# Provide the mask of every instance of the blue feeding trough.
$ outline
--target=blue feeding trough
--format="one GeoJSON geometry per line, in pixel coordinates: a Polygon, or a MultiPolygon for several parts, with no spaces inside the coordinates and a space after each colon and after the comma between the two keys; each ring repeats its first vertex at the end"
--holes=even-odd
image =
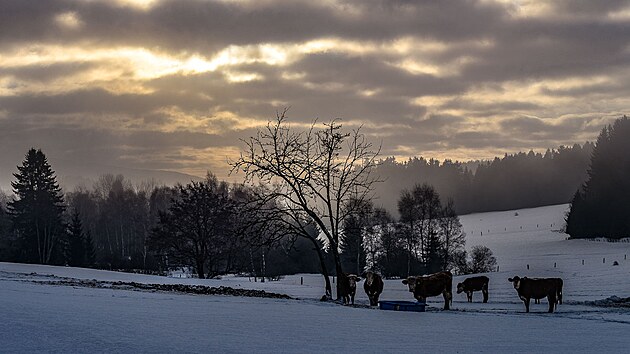
{"type": "Polygon", "coordinates": [[[379,307],[381,310],[404,311],[425,312],[426,302],[399,301],[379,301],[379,307]]]}

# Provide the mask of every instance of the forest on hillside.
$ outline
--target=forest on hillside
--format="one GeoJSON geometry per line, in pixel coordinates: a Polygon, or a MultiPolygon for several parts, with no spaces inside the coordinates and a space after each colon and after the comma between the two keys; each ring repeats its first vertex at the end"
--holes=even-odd
{"type": "Polygon", "coordinates": [[[508,210],[566,203],[570,202],[575,192],[587,180],[587,172],[594,145],[589,142],[582,145],[576,144],[570,147],[561,146],[557,149],[549,149],[543,154],[531,151],[505,155],[501,158],[498,157],[491,161],[483,161],[473,164],[447,160],[443,162],[434,159],[414,158],[401,162],[391,157],[381,161],[377,168],[377,173],[384,181],[375,186],[375,203],[391,212],[396,214],[396,201],[402,190],[411,189],[414,185],[426,183],[433,186],[444,200],[452,199],[459,214],[478,212],[508,210]]]}

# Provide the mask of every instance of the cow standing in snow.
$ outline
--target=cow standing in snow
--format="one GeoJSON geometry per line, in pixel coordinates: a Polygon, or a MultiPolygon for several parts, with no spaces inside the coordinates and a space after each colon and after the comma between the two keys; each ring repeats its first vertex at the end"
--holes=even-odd
{"type": "Polygon", "coordinates": [[[355,274],[341,273],[338,276],[338,283],[339,296],[342,298],[343,304],[354,304],[354,299],[356,292],[356,283],[362,279],[355,274]]]}
{"type": "Polygon", "coordinates": [[[437,296],[441,294],[443,295],[445,301],[444,310],[449,310],[452,299],[452,274],[447,271],[443,271],[426,276],[412,276],[402,281],[403,284],[408,285],[409,291],[413,293],[415,298],[419,301],[425,302],[427,297],[437,296]]]}
{"type": "Polygon", "coordinates": [[[461,283],[457,283],[457,294],[464,292],[466,293],[468,302],[472,302],[473,292],[476,291],[481,291],[483,295],[483,303],[488,303],[488,290],[489,278],[485,276],[478,276],[476,277],[467,278],[461,283]]]}
{"type": "Polygon", "coordinates": [[[529,312],[530,299],[540,299],[547,297],[549,304],[549,313],[553,313],[556,303],[556,299],[558,291],[558,281],[554,278],[526,278],[528,277],[521,278],[517,276],[508,279],[508,281],[512,282],[514,287],[517,291],[519,298],[525,303],[526,312],[529,312]]]}
{"type": "Polygon", "coordinates": [[[383,290],[384,284],[381,276],[376,273],[370,271],[366,271],[363,275],[365,279],[364,285],[364,289],[370,301],[370,306],[377,306],[378,304],[379,297],[383,290]]]}

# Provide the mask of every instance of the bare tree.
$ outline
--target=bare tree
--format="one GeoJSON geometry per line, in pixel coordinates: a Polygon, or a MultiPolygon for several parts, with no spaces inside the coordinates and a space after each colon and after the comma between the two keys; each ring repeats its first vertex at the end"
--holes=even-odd
{"type": "MultiPolygon", "coordinates": [[[[343,272],[340,259],[339,250],[343,220],[354,211],[347,201],[354,199],[359,201],[371,199],[374,183],[378,181],[373,172],[380,149],[376,149],[358,129],[347,133],[342,131],[342,126],[336,119],[326,123],[319,130],[315,121],[307,131],[296,130],[286,122],[287,109],[276,114],[276,119],[269,122],[265,128],[259,130],[255,136],[244,141],[246,146],[239,159],[232,163],[232,172],[242,171],[245,175],[245,180],[250,183],[259,181],[268,185],[276,185],[272,190],[272,197],[277,199],[279,211],[283,214],[283,219],[288,220],[303,235],[307,234],[306,226],[311,222],[316,224],[320,231],[322,237],[333,256],[337,275],[343,272]]],[[[331,293],[328,277],[324,274],[327,284],[326,295],[330,297],[331,293]]]]}
{"type": "Polygon", "coordinates": [[[457,268],[456,256],[464,249],[466,236],[459,218],[456,212],[453,200],[449,199],[444,207],[442,211],[442,217],[438,220],[441,232],[443,252],[442,262],[443,260],[442,269],[447,270],[454,268],[457,268]]]}

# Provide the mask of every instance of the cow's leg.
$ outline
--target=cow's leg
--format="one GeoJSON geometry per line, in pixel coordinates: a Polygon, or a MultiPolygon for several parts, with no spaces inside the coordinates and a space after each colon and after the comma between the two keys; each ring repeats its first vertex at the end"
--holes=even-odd
{"type": "Polygon", "coordinates": [[[549,304],[549,308],[548,312],[552,314],[556,305],[556,294],[554,293],[552,293],[547,296],[547,297],[549,304]]]}
{"type": "Polygon", "coordinates": [[[353,306],[354,304],[354,296],[356,295],[352,294],[351,295],[351,302],[353,306]]]}
{"type": "Polygon", "coordinates": [[[530,298],[527,298],[523,299],[524,305],[525,303],[526,313],[528,313],[529,312],[530,298]]]}
{"type": "Polygon", "coordinates": [[[534,303],[536,304],[540,304],[540,299],[536,299],[535,297],[534,301],[535,299],[534,303]]]}
{"type": "Polygon", "coordinates": [[[473,296],[473,292],[471,291],[467,291],[469,292],[466,292],[468,302],[470,302],[471,304],[473,296]]]}
{"type": "Polygon", "coordinates": [[[445,298],[445,303],[444,310],[450,310],[450,303],[452,300],[452,294],[448,291],[444,291],[443,294],[444,300],[445,298]]]}
{"type": "Polygon", "coordinates": [[[487,284],[483,284],[485,285],[482,288],[483,299],[483,303],[487,303],[488,302],[488,298],[489,296],[487,284]]]}

